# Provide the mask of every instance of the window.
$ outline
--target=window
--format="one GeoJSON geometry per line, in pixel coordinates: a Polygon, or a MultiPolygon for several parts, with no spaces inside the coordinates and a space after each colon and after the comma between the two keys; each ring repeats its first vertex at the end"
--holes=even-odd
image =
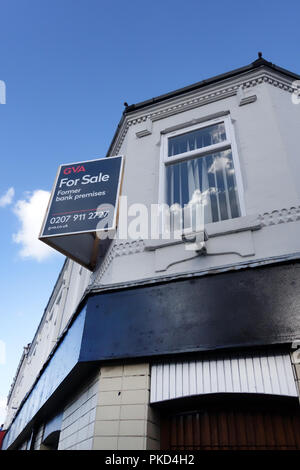
{"type": "Polygon", "coordinates": [[[163,156],[161,182],[161,193],[160,202],[165,202],[170,206],[178,203],[182,208],[192,200],[195,193],[201,194],[201,200],[204,206],[204,223],[216,222],[241,216],[243,211],[241,201],[242,194],[240,173],[233,138],[233,130],[228,116],[221,119],[211,121],[193,126],[185,130],[175,131],[165,135],[162,150],[163,156]]]}

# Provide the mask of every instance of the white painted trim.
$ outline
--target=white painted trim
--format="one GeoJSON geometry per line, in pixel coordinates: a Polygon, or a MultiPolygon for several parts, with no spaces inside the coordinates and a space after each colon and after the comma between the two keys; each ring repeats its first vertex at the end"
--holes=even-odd
{"type": "MultiPolygon", "coordinates": [[[[178,160],[184,160],[192,158],[203,155],[207,153],[212,153],[222,148],[230,145],[230,141],[227,139],[219,143],[204,147],[196,149],[192,151],[186,152],[172,156],[168,156],[168,147],[166,144],[164,155],[164,163],[171,163],[178,160]]],[[[203,121],[203,122],[186,127],[170,132],[165,135],[167,144],[169,138],[175,137],[179,135],[183,135],[198,129],[205,128],[217,124],[224,122],[225,130],[227,136],[227,131],[225,121],[229,117],[224,116],[215,119],[203,121]]]]}
{"type": "Polygon", "coordinates": [[[164,156],[164,161],[165,165],[175,163],[173,162],[178,162],[188,160],[199,157],[215,153],[226,149],[230,147],[231,145],[230,141],[226,139],[225,141],[198,149],[193,150],[172,156],[164,156]]]}
{"type": "Polygon", "coordinates": [[[227,127],[226,132],[228,131],[230,137],[232,154],[233,162],[235,170],[235,176],[237,184],[238,195],[239,199],[240,210],[241,212],[240,216],[247,216],[246,212],[244,194],[244,188],[240,164],[240,160],[238,154],[237,146],[232,118],[229,115],[226,120],[225,126],[227,127]]]}
{"type": "Polygon", "coordinates": [[[230,147],[232,155],[235,173],[240,210],[240,216],[246,216],[244,196],[244,190],[235,136],[232,119],[229,114],[212,119],[186,127],[183,122],[182,128],[167,133],[161,132],[160,160],[159,177],[159,194],[158,201],[160,205],[166,203],[166,165],[171,164],[177,161],[181,161],[202,156],[226,149],[230,147]],[[170,157],[168,157],[168,139],[175,136],[185,134],[206,127],[223,122],[224,122],[226,136],[226,140],[220,143],[187,152],[170,157]]]}

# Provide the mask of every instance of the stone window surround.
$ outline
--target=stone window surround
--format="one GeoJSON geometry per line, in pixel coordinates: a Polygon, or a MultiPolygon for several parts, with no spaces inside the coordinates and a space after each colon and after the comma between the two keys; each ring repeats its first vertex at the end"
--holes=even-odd
{"type": "MultiPolygon", "coordinates": [[[[234,121],[230,115],[230,110],[225,110],[214,114],[207,115],[195,120],[187,122],[183,122],[175,126],[167,128],[161,130],[161,144],[160,159],[159,182],[159,202],[164,204],[165,200],[164,193],[165,195],[166,176],[165,172],[166,164],[169,159],[166,157],[168,146],[168,141],[169,137],[197,129],[197,125],[203,127],[223,122],[226,130],[226,142],[222,142],[225,146],[229,145],[231,150],[235,174],[240,212],[241,217],[246,215],[244,196],[244,190],[241,171],[235,132],[233,125],[234,121]]],[[[205,155],[208,148],[196,149],[194,158],[205,155]]],[[[173,163],[177,163],[178,157],[172,157],[173,163]]],[[[220,150],[224,148],[221,143],[220,150]]],[[[211,150],[212,154],[215,150],[211,150]]],[[[184,157],[190,159],[191,157],[184,157]]]]}

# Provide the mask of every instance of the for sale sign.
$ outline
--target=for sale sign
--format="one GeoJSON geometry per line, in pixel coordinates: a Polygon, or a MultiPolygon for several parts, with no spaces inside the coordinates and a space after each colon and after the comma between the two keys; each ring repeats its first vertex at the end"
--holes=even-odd
{"type": "MultiPolygon", "coordinates": [[[[116,228],[117,208],[123,168],[123,157],[119,156],[70,164],[60,165],[57,175],[39,239],[77,260],[80,249],[80,239],[83,245],[90,244],[90,238],[84,237],[78,238],[78,235],[90,234],[95,236],[98,231],[111,231],[116,228]],[[76,244],[76,254],[68,252],[64,247],[69,247],[73,251],[76,244]],[[64,243],[63,239],[68,236],[68,243],[64,243]],[[76,243],[72,245],[75,235],[76,243]]],[[[86,259],[86,246],[82,246],[82,250],[86,259]]],[[[89,263],[81,263],[87,265],[89,263]]]]}

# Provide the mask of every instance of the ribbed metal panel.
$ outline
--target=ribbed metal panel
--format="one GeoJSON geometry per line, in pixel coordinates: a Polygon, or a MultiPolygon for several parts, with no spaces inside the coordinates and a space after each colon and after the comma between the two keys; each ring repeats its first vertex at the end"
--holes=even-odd
{"type": "Polygon", "coordinates": [[[152,365],[151,378],[151,403],[187,396],[214,393],[254,393],[289,396],[297,396],[297,392],[290,358],[289,354],[267,354],[258,356],[235,356],[202,360],[159,364],[152,365]]]}

